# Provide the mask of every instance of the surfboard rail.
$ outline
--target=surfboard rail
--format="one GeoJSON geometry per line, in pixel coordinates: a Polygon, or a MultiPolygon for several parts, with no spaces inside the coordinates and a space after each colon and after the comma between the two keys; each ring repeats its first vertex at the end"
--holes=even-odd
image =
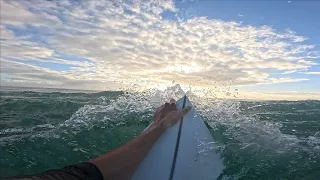
{"type": "Polygon", "coordinates": [[[166,130],[155,143],[145,158],[139,166],[133,176],[131,180],[208,180],[217,179],[224,167],[219,153],[216,152],[217,147],[212,136],[203,121],[198,112],[193,106],[187,96],[184,96],[177,101],[177,109],[180,110],[186,106],[192,106],[192,108],[178,123],[166,130]]]}

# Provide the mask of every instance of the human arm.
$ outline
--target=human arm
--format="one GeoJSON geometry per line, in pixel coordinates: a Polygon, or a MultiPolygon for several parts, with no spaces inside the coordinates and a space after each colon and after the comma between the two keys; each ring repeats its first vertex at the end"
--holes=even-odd
{"type": "Polygon", "coordinates": [[[183,115],[187,113],[190,109],[190,107],[187,107],[182,110],[178,111],[174,100],[171,100],[170,103],[167,103],[156,110],[153,123],[146,131],[125,144],[109,153],[107,153],[101,156],[91,160],[89,162],[97,166],[102,174],[104,179],[113,180],[113,179],[120,180],[126,180],[131,178],[136,169],[150,150],[152,146],[165,130],[173,125],[180,120],[183,115]]]}
{"type": "Polygon", "coordinates": [[[102,179],[107,180],[126,180],[131,178],[137,168],[153,145],[164,131],[176,123],[190,110],[190,106],[178,111],[175,102],[173,99],[169,102],[157,109],[154,115],[154,123],[144,132],[120,147],[99,157],[93,159],[88,162],[79,164],[72,165],[59,169],[50,170],[39,174],[20,176],[3,178],[7,180],[23,180],[32,179],[41,180],[45,179],[52,180],[85,180],[83,179],[92,180],[98,180],[102,179]]]}

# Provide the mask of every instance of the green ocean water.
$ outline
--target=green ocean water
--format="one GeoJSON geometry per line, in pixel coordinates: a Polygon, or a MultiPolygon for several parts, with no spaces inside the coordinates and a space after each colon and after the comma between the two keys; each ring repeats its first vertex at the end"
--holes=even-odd
{"type": "MultiPolygon", "coordinates": [[[[140,93],[126,92],[77,92],[73,91],[32,89],[27,91],[20,89],[5,89],[0,91],[0,147],[1,151],[0,172],[2,177],[42,172],[54,168],[60,168],[69,164],[83,162],[119,146],[140,133],[152,120],[154,109],[171,97],[180,98],[184,93],[177,85],[163,92],[154,90],[140,93]]],[[[320,175],[320,101],[241,101],[218,99],[209,99],[197,96],[189,92],[187,94],[202,116],[217,144],[225,167],[220,176],[224,180],[253,180],[260,179],[271,180],[318,179],[320,175]]]]}

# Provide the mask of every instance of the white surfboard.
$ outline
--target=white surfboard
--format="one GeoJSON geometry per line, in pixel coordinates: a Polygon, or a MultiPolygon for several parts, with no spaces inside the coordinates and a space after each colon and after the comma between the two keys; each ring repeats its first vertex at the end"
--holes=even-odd
{"type": "Polygon", "coordinates": [[[220,154],[216,152],[218,150],[216,146],[213,138],[197,111],[192,105],[187,97],[183,96],[177,103],[177,108],[181,109],[186,106],[192,106],[192,109],[176,124],[165,132],[155,143],[145,158],[136,171],[131,180],[210,180],[217,179],[224,167],[220,154]]]}

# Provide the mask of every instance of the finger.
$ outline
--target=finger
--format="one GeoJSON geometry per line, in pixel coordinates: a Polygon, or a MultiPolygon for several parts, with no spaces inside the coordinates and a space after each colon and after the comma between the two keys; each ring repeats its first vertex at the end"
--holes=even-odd
{"type": "Polygon", "coordinates": [[[164,105],[161,106],[157,108],[156,109],[155,114],[154,112],[154,116],[162,109],[164,105]]]}
{"type": "Polygon", "coordinates": [[[175,110],[177,110],[176,104],[175,103],[171,103],[170,105],[170,109],[175,110]]]}
{"type": "MultiPolygon", "coordinates": [[[[156,110],[153,117],[154,117],[155,121],[158,115],[159,117],[159,112],[161,111],[164,106],[163,104],[162,106],[161,106],[157,108],[156,109],[156,110]]],[[[160,119],[161,119],[161,118],[160,117],[160,119]]]]}
{"type": "Polygon", "coordinates": [[[166,102],[164,106],[167,107],[171,106],[170,105],[170,103],[166,102]]]}
{"type": "Polygon", "coordinates": [[[164,106],[165,105],[162,105],[156,109],[156,112],[160,111],[164,106]]]}
{"type": "Polygon", "coordinates": [[[171,105],[172,104],[174,103],[175,105],[176,101],[176,100],[172,98],[170,101],[171,105]]]}
{"type": "Polygon", "coordinates": [[[180,115],[183,116],[188,113],[191,109],[193,107],[190,106],[188,106],[184,108],[180,111],[180,115]]]}

